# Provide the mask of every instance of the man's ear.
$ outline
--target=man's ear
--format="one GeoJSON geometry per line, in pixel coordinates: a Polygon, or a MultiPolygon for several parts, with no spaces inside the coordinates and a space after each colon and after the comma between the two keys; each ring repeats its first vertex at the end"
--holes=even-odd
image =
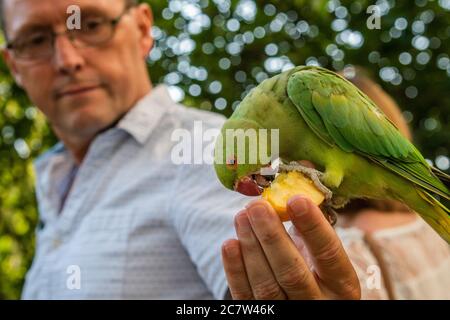
{"type": "Polygon", "coordinates": [[[11,56],[11,53],[6,49],[2,49],[1,52],[1,54],[9,69],[16,83],[19,87],[23,87],[22,77],[21,76],[17,70],[17,68],[13,59],[11,56]]]}
{"type": "Polygon", "coordinates": [[[154,44],[154,40],[151,34],[151,29],[153,25],[153,14],[151,8],[147,3],[142,3],[137,8],[137,22],[141,35],[141,39],[140,43],[141,43],[142,54],[145,59],[148,55],[152,49],[154,44]]]}

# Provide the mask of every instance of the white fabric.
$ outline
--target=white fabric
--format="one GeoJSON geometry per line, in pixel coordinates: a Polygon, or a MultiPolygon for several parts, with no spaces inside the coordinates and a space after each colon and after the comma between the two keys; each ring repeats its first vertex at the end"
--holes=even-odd
{"type": "Polygon", "coordinates": [[[224,298],[227,286],[221,260],[220,247],[223,241],[234,236],[233,217],[250,199],[224,188],[218,181],[211,165],[174,165],[171,160],[172,147],[179,141],[171,141],[171,134],[175,128],[184,128],[191,132],[195,121],[202,121],[203,129],[220,128],[224,120],[222,116],[174,104],[164,86],[159,86],[143,99],[113,128],[100,134],[93,142],[85,159],[79,169],[62,211],[58,213],[61,200],[57,189],[73,168],[74,162],[61,143],[36,161],[38,203],[43,228],[37,231],[37,251],[23,291],[23,299],[199,299],[224,298]]]}
{"type": "Polygon", "coordinates": [[[450,300],[450,246],[433,231],[420,217],[414,222],[397,227],[376,231],[371,234],[375,243],[370,246],[365,239],[365,233],[356,227],[348,228],[337,228],[337,232],[340,237],[358,275],[362,291],[362,299],[388,299],[389,297],[383,277],[378,277],[381,281],[379,287],[376,283],[377,277],[375,273],[383,262],[387,270],[386,280],[391,283],[393,298],[401,300],[408,299],[441,299],[450,300]],[[373,249],[372,245],[381,254],[381,262],[377,259],[373,249]]]}

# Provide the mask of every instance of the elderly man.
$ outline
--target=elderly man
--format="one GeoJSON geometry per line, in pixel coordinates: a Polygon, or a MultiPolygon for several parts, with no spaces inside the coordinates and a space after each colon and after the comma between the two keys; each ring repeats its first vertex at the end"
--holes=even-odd
{"type": "Polygon", "coordinates": [[[251,203],[241,212],[248,200],[241,195],[225,190],[218,182],[210,165],[176,165],[170,158],[175,142],[171,141],[172,132],[179,127],[193,132],[194,121],[201,121],[204,128],[219,128],[224,120],[221,116],[180,106],[173,102],[164,86],[152,87],[145,61],[153,43],[149,31],[152,25],[152,14],[148,5],[126,0],[1,0],[2,19],[7,45],[3,55],[16,81],[45,115],[61,142],[36,160],[37,189],[40,217],[34,262],[27,275],[23,295],[24,299],[134,299],[195,299],[224,298],[229,290],[233,298],[359,298],[360,292],[358,279],[336,235],[317,207],[303,197],[295,197],[288,203],[293,220],[316,263],[316,271],[312,272],[295,246],[271,207],[261,200],[251,203]],[[81,8],[81,28],[67,30],[67,8],[73,5],[81,8]],[[225,240],[233,237],[236,228],[238,239],[225,240]]]}

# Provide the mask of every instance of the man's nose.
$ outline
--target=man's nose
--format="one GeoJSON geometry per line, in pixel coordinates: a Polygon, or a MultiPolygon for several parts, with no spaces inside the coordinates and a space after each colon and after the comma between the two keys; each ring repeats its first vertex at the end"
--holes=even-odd
{"type": "Polygon", "coordinates": [[[55,38],[54,49],[54,60],[55,66],[60,73],[65,74],[72,74],[77,72],[81,70],[85,64],[84,59],[72,42],[65,36],[59,36],[55,38]]]}

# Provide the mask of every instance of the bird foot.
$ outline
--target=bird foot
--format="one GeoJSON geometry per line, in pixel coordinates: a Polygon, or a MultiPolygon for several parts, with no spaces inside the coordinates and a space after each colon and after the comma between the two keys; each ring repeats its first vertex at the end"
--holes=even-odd
{"type": "Polygon", "coordinates": [[[334,226],[337,222],[338,218],[338,214],[337,213],[330,204],[329,204],[326,203],[319,207],[323,210],[322,211],[326,219],[327,219],[331,226],[334,226]]]}
{"type": "Polygon", "coordinates": [[[316,187],[323,193],[325,197],[325,201],[321,206],[322,211],[329,222],[332,226],[337,222],[337,214],[333,207],[333,200],[332,202],[333,195],[332,191],[323,184],[321,180],[324,174],[324,173],[315,169],[301,165],[297,162],[292,162],[288,164],[279,163],[279,171],[297,171],[303,174],[311,179],[316,187]]]}

